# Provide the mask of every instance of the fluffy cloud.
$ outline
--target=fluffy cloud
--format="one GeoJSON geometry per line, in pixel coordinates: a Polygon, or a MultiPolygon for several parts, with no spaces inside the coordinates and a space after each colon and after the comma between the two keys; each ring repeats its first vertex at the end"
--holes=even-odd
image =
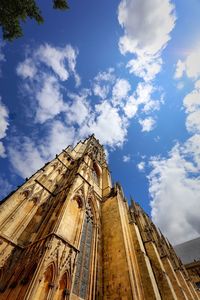
{"type": "Polygon", "coordinates": [[[162,59],[161,58],[157,56],[153,56],[141,54],[141,55],[136,58],[137,59],[132,59],[128,62],[127,66],[131,74],[134,74],[139,77],[142,78],[147,82],[153,80],[157,74],[161,71],[162,61],[162,59]]]}
{"type": "Polygon", "coordinates": [[[186,58],[186,59],[182,61],[180,60],[179,59],[176,65],[176,68],[174,77],[177,79],[181,78],[183,76],[184,72],[188,78],[197,79],[200,75],[200,46],[199,46],[193,50],[186,58]]]}
{"type": "Polygon", "coordinates": [[[128,124],[126,120],[123,116],[120,116],[118,109],[113,107],[109,102],[105,101],[101,103],[96,105],[95,106],[95,113],[81,129],[80,127],[80,136],[81,138],[85,137],[90,134],[94,133],[95,135],[102,143],[111,147],[115,147],[122,146],[124,142],[126,137],[128,124]],[[109,119],[109,124],[107,123],[109,119]]]}
{"type": "Polygon", "coordinates": [[[179,59],[176,65],[176,69],[175,71],[174,78],[175,78],[177,79],[182,77],[185,70],[185,64],[180,60],[179,59]]]}
{"type": "Polygon", "coordinates": [[[23,79],[27,79],[28,78],[33,79],[35,76],[37,72],[37,67],[35,65],[33,60],[29,58],[26,58],[23,62],[18,64],[16,71],[18,75],[22,77],[23,79]]]}
{"type": "Polygon", "coordinates": [[[186,127],[189,132],[194,133],[200,133],[200,96],[199,81],[197,81],[195,85],[195,86],[194,90],[190,93],[186,95],[183,101],[183,104],[187,113],[188,113],[186,120],[186,127]]]}
{"type": "Polygon", "coordinates": [[[114,105],[119,104],[120,104],[122,100],[123,100],[127,97],[129,92],[131,89],[131,87],[128,81],[124,79],[117,79],[117,80],[114,86],[113,85],[112,93],[112,97],[113,103],[114,105]]]}
{"type": "Polygon", "coordinates": [[[54,76],[50,76],[46,75],[43,80],[41,88],[37,90],[35,95],[38,102],[38,105],[35,118],[36,122],[43,123],[50,119],[52,119],[57,115],[62,112],[66,110],[66,106],[63,100],[63,96],[62,96],[60,84],[54,76]]]}
{"type": "Polygon", "coordinates": [[[39,146],[40,152],[41,150],[42,156],[46,159],[52,159],[55,155],[56,154],[61,152],[66,146],[74,144],[75,138],[75,131],[74,127],[70,126],[68,126],[63,122],[56,120],[54,120],[48,130],[48,131],[45,138],[43,143],[39,146]]]}
{"type": "Polygon", "coordinates": [[[195,80],[194,85],[194,89],[184,97],[183,104],[186,114],[186,128],[191,136],[182,144],[176,144],[169,153],[167,157],[154,157],[151,161],[152,170],[149,176],[150,188],[149,190],[153,200],[151,202],[153,220],[169,238],[171,242],[177,244],[196,237],[200,235],[200,225],[199,216],[200,204],[199,200],[200,190],[200,179],[199,175],[200,169],[200,82],[198,78],[200,75],[200,64],[198,64],[199,52],[195,50],[187,56],[184,62],[178,61],[175,76],[175,78],[181,78],[185,72],[186,76],[195,80]]]}
{"type": "Polygon", "coordinates": [[[141,162],[137,164],[137,167],[139,171],[144,171],[145,167],[145,163],[146,162],[142,161],[141,162]]]}
{"type": "Polygon", "coordinates": [[[44,44],[35,49],[23,62],[19,63],[16,70],[18,75],[24,79],[24,89],[27,91],[33,102],[35,98],[37,102],[35,106],[35,122],[43,123],[50,119],[53,119],[57,115],[66,110],[66,106],[63,99],[62,92],[62,82],[67,80],[71,75],[74,76],[76,86],[80,86],[80,78],[76,71],[76,62],[78,51],[69,44],[62,48],[54,47],[48,44],[44,44]]]}
{"type": "Polygon", "coordinates": [[[153,97],[154,92],[157,90],[152,84],[143,82],[139,82],[135,91],[132,95],[128,97],[126,102],[123,108],[125,113],[128,118],[130,118],[134,117],[137,112],[141,107],[143,112],[146,114],[150,113],[155,110],[159,109],[161,104],[163,101],[163,97],[164,96],[160,95],[160,100],[154,100],[153,97]]]}
{"type": "Polygon", "coordinates": [[[80,93],[80,95],[74,94],[69,94],[69,96],[73,101],[70,105],[69,103],[66,112],[66,120],[68,124],[77,124],[80,126],[88,119],[91,113],[91,109],[92,110],[87,100],[87,98],[90,95],[88,91],[84,91],[83,93],[80,93]]]}
{"type": "Polygon", "coordinates": [[[75,136],[73,127],[69,127],[63,123],[59,121],[53,121],[47,131],[45,137],[42,142],[35,139],[28,137],[15,137],[12,141],[8,147],[8,152],[10,161],[16,173],[20,176],[24,178],[30,176],[44,165],[48,161],[54,159],[55,155],[61,152],[66,146],[74,143],[75,136]]]}
{"type": "Polygon", "coordinates": [[[151,131],[152,130],[153,130],[155,124],[155,120],[151,117],[149,117],[145,119],[139,119],[139,122],[142,127],[142,131],[147,132],[151,131]]]}
{"type": "Polygon", "coordinates": [[[109,90],[109,85],[105,85],[101,86],[100,84],[96,83],[94,83],[93,88],[94,95],[99,97],[103,99],[104,99],[108,96],[109,90]]]}
{"type": "MultiPolygon", "coordinates": [[[[30,137],[16,138],[16,148],[12,142],[9,147],[9,154],[11,162],[20,176],[28,176],[40,167],[46,161],[52,159],[52,157],[68,144],[73,144],[76,138],[81,139],[85,138],[89,135],[94,133],[104,146],[111,148],[121,147],[126,139],[129,123],[129,119],[133,118],[138,111],[144,115],[148,114],[158,107],[157,101],[151,98],[155,90],[152,84],[143,82],[138,84],[134,93],[131,94],[132,85],[124,78],[117,78],[113,67],[103,72],[99,72],[91,82],[91,87],[88,89],[81,88],[72,92],[64,87],[64,83],[71,75],[75,77],[75,81],[76,87],[79,83],[78,76],[75,68],[78,51],[69,45],[62,48],[52,46],[48,44],[44,44],[29,53],[24,61],[18,64],[16,72],[23,80],[27,92],[31,100],[34,113],[34,121],[39,124],[35,132],[30,137]],[[37,134],[41,130],[44,135],[42,142],[38,145],[37,134]],[[94,102],[93,99],[94,95],[101,98],[94,102]]],[[[154,122],[151,117],[145,115],[145,119],[140,121],[143,131],[149,131],[153,128],[154,122]]]]}
{"type": "Polygon", "coordinates": [[[129,154],[128,155],[124,155],[123,158],[123,162],[129,162],[131,158],[129,154]]]}
{"type": "Polygon", "coordinates": [[[36,145],[31,139],[27,137],[24,137],[20,139],[18,138],[14,138],[11,145],[9,145],[8,150],[10,161],[13,167],[17,174],[24,178],[24,177],[28,177],[32,175],[32,174],[43,166],[45,162],[46,162],[44,158],[42,158],[41,154],[36,145]]]}
{"type": "Polygon", "coordinates": [[[40,46],[36,52],[36,58],[39,58],[40,61],[43,62],[49,67],[59,76],[60,80],[65,81],[68,79],[70,71],[74,76],[76,81],[76,85],[80,85],[80,78],[78,74],[76,72],[76,60],[78,53],[79,52],[70,45],[66,45],[66,46],[62,48],[54,47],[48,44],[45,44],[45,45],[40,46]]]}
{"type": "Polygon", "coordinates": [[[146,0],[142,1],[138,0],[121,0],[118,10],[118,19],[120,24],[124,30],[124,34],[120,39],[119,43],[120,51],[124,54],[128,52],[136,55],[136,59],[131,60],[128,65],[131,71],[137,75],[144,78],[144,80],[152,80],[160,70],[162,61],[160,60],[161,51],[166,47],[167,43],[170,39],[170,33],[174,27],[176,18],[174,12],[174,7],[170,0],[146,0]]]}
{"type": "Polygon", "coordinates": [[[114,70],[113,68],[109,68],[108,70],[104,72],[99,72],[96,77],[95,75],[93,86],[93,91],[94,95],[99,97],[103,99],[107,99],[106,98],[110,92],[111,86],[115,81],[115,77],[114,70]]]}
{"type": "MultiPolygon", "coordinates": [[[[8,128],[9,124],[8,117],[8,111],[5,105],[3,105],[1,101],[1,96],[0,99],[0,140],[2,139],[6,136],[6,132],[8,128]]],[[[0,157],[4,157],[6,156],[5,151],[5,149],[3,143],[0,141],[0,157]]]]}
{"type": "Polygon", "coordinates": [[[133,118],[136,114],[138,110],[138,102],[136,100],[134,95],[133,95],[129,97],[125,105],[124,104],[124,109],[123,107],[125,115],[129,118],[133,118]]]}
{"type": "Polygon", "coordinates": [[[149,190],[152,198],[151,204],[152,208],[152,216],[153,220],[167,236],[173,244],[177,244],[196,237],[200,235],[200,225],[199,216],[200,204],[199,200],[200,188],[200,179],[197,175],[196,179],[189,176],[195,171],[194,165],[185,158],[179,145],[177,145],[171,151],[168,158],[153,158],[151,162],[153,169],[149,176],[150,186],[149,190]]]}

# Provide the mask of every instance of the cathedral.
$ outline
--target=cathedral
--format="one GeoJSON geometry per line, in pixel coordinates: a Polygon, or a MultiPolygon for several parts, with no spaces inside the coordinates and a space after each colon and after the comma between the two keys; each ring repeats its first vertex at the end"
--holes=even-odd
{"type": "Polygon", "coordinates": [[[7,196],[0,204],[0,300],[125,300],[170,300],[174,299],[187,300],[200,299],[200,293],[191,276],[169,242],[152,222],[148,216],[138,204],[132,200],[130,206],[124,196],[122,188],[119,183],[112,185],[111,177],[102,145],[93,135],[84,141],[80,141],[74,148],[68,147],[24,182],[18,189],[7,196]]]}

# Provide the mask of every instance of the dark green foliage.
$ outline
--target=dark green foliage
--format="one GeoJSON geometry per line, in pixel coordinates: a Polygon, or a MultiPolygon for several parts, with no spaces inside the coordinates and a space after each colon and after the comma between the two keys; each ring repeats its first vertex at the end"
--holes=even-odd
{"type": "MultiPolygon", "coordinates": [[[[36,0],[0,0],[0,25],[2,28],[3,35],[3,39],[11,41],[16,38],[21,37],[23,34],[21,26],[20,21],[24,21],[28,18],[34,19],[39,24],[43,23],[43,18],[40,10],[35,1],[36,0]]],[[[69,8],[66,0],[53,0],[53,8],[58,9],[65,10],[69,8]]]]}
{"type": "Polygon", "coordinates": [[[69,8],[68,4],[67,4],[66,0],[55,0],[53,1],[54,5],[53,3],[53,8],[58,9],[65,10],[69,8]]]}

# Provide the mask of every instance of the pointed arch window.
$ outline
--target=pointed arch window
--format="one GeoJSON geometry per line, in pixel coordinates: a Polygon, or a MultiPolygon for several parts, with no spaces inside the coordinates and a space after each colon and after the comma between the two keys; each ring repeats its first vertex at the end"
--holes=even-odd
{"type": "Polygon", "coordinates": [[[51,290],[53,279],[53,265],[51,264],[46,270],[43,276],[42,288],[40,292],[39,297],[38,299],[43,300],[47,300],[50,292],[51,290]]]}
{"type": "Polygon", "coordinates": [[[93,163],[93,168],[92,172],[93,176],[93,179],[96,185],[97,184],[99,187],[100,183],[100,174],[99,169],[96,163],[93,163]]]}
{"type": "Polygon", "coordinates": [[[90,267],[91,261],[90,261],[92,250],[92,245],[94,228],[93,223],[93,216],[91,207],[88,203],[85,218],[83,226],[81,239],[80,246],[80,252],[78,255],[76,267],[75,279],[74,280],[73,293],[84,299],[86,299],[88,291],[89,285],[89,281],[90,267]]]}

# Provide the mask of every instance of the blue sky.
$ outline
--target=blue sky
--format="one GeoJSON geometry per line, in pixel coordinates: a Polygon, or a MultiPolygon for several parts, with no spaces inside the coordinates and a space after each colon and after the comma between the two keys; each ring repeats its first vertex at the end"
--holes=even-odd
{"type": "Polygon", "coordinates": [[[54,11],[51,6],[51,1],[38,1],[45,21],[43,25],[38,25],[33,21],[27,21],[23,26],[24,36],[10,44],[1,42],[0,59],[0,101],[0,193],[2,198],[53,157],[69,144],[73,144],[93,133],[105,145],[113,180],[121,182],[127,199],[131,196],[140,204],[173,243],[179,243],[200,235],[199,213],[200,209],[200,72],[200,22],[199,18],[200,4],[197,0],[186,1],[153,0],[89,1],[69,1],[70,10],[66,12],[54,11]]]}

